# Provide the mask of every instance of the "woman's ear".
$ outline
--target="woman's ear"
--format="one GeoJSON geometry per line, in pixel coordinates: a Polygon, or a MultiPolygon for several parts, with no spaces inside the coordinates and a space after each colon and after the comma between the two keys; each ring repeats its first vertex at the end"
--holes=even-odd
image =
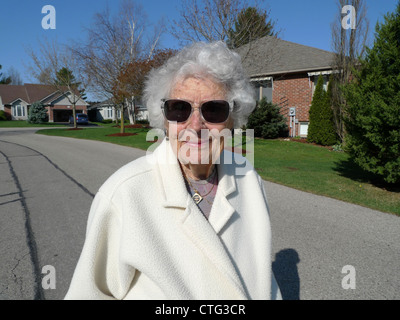
{"type": "Polygon", "coordinates": [[[167,142],[169,139],[169,124],[167,120],[165,118],[164,121],[164,132],[167,142]]]}

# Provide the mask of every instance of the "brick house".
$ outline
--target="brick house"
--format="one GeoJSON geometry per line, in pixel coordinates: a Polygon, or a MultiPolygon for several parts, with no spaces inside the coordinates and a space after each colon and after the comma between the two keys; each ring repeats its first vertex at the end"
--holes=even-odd
{"type": "Polygon", "coordinates": [[[242,58],[244,69],[257,89],[258,99],[265,97],[269,101],[281,107],[281,113],[287,117],[287,122],[290,129],[289,135],[293,137],[295,136],[306,137],[307,135],[309,120],[309,109],[311,105],[314,89],[320,75],[324,76],[324,85],[326,89],[329,76],[332,72],[332,62],[334,57],[334,53],[268,36],[236,49],[242,58]]]}
{"type": "MultiPolygon", "coordinates": [[[[49,122],[69,122],[69,116],[72,115],[72,106],[66,96],[71,94],[68,90],[63,94],[50,85],[34,84],[25,84],[23,85],[0,85],[0,110],[5,111],[7,118],[11,120],[27,120],[30,106],[35,102],[39,101],[43,103],[47,111],[49,122]]],[[[88,104],[80,98],[76,104],[76,113],[87,113],[87,108],[88,104]]]]}

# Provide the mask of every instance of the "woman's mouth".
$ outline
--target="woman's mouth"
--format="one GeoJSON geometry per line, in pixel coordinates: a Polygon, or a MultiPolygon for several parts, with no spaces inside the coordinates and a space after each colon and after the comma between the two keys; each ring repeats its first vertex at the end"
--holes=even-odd
{"type": "Polygon", "coordinates": [[[208,140],[196,139],[190,139],[190,140],[185,142],[187,146],[191,147],[192,148],[201,148],[209,145],[210,141],[207,139],[208,140]]]}

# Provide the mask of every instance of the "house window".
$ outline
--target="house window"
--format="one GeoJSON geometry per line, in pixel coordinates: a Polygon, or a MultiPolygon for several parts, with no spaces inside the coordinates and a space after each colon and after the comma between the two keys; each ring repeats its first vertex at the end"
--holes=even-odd
{"type": "Polygon", "coordinates": [[[105,114],[106,118],[113,118],[113,107],[106,107],[106,111],[105,114]]]}
{"type": "MultiPolygon", "coordinates": [[[[329,80],[328,82],[328,76],[324,75],[322,75],[323,79],[323,88],[326,92],[327,90],[329,80]]],[[[315,77],[314,75],[313,88],[313,95],[318,81],[318,79],[320,75],[316,75],[315,77]]]]}
{"type": "Polygon", "coordinates": [[[16,105],[12,107],[12,113],[14,117],[25,117],[26,113],[25,111],[25,107],[21,105],[16,105]]]}
{"type": "Polygon", "coordinates": [[[258,95],[257,96],[257,101],[258,101],[265,97],[267,101],[268,102],[272,102],[272,91],[273,93],[272,86],[272,81],[270,80],[265,80],[263,81],[256,81],[255,84],[256,91],[258,95]]]}

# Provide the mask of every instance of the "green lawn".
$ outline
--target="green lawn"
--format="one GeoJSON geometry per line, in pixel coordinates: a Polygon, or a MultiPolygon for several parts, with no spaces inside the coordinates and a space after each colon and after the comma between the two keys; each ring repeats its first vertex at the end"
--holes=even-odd
{"type": "MultiPolygon", "coordinates": [[[[377,185],[370,182],[374,179],[350,162],[347,154],[342,152],[335,152],[322,147],[297,142],[280,140],[268,140],[256,139],[254,146],[254,166],[263,179],[312,193],[322,195],[386,212],[400,215],[400,187],[392,187],[377,185]]],[[[37,131],[41,134],[64,136],[69,137],[104,141],[146,150],[153,143],[145,141],[148,129],[134,129],[126,128],[126,133],[136,133],[136,136],[114,137],[108,135],[118,133],[120,129],[110,126],[101,128],[86,128],[82,130],[48,129],[37,131]]]]}
{"type": "Polygon", "coordinates": [[[108,124],[101,127],[95,128],[82,128],[82,130],[56,129],[46,129],[40,130],[36,133],[47,135],[61,136],[84,139],[95,140],[113,143],[125,146],[128,146],[146,150],[153,144],[146,141],[146,135],[149,129],[138,129],[126,128],[125,131],[127,133],[133,133],[136,135],[122,137],[116,136],[109,136],[120,132],[120,128],[114,127],[113,124],[108,124]]]}
{"type": "Polygon", "coordinates": [[[259,173],[264,179],[301,190],[357,204],[382,211],[400,215],[400,186],[392,187],[371,183],[375,179],[353,164],[345,152],[335,152],[322,147],[290,141],[276,140],[256,140],[255,147],[255,166],[259,173]]]}

